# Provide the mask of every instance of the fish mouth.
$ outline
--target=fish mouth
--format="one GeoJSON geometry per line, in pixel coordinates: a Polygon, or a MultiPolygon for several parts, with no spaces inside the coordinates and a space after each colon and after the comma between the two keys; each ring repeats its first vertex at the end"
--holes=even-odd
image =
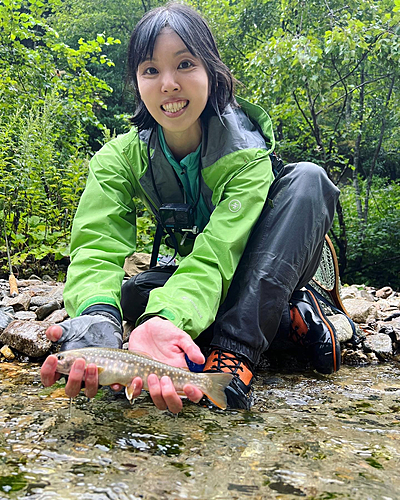
{"type": "Polygon", "coordinates": [[[180,100],[182,101],[170,102],[166,103],[162,105],[161,104],[161,109],[169,113],[176,113],[180,111],[188,106],[189,102],[188,100],[180,100]]]}

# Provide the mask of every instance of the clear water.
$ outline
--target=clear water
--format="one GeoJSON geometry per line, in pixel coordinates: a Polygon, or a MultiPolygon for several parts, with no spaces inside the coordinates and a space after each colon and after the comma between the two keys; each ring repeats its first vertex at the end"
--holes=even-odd
{"type": "Polygon", "coordinates": [[[116,396],[104,388],[92,402],[81,396],[74,400],[70,417],[69,401],[60,386],[44,389],[40,382],[38,364],[1,363],[0,368],[0,499],[164,500],[191,499],[349,499],[400,499],[400,369],[391,364],[368,367],[344,367],[335,376],[325,377],[310,373],[303,375],[268,373],[259,374],[256,386],[257,401],[252,412],[215,410],[186,402],[179,417],[156,410],[146,395],[131,407],[121,394],[116,396]]]}

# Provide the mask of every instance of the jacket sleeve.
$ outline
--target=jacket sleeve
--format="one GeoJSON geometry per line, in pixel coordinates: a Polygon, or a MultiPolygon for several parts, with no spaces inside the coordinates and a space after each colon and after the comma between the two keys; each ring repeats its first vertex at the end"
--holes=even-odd
{"type": "Polygon", "coordinates": [[[88,307],[94,304],[110,304],[120,309],[120,297],[121,285],[124,274],[123,268],[125,257],[134,252],[136,243],[136,213],[134,199],[136,182],[131,170],[118,147],[118,140],[107,143],[94,157],[90,163],[86,187],[79,203],[74,220],[71,237],[71,263],[68,270],[66,286],[64,292],[65,306],[70,317],[78,316],[88,307]]]}
{"type": "Polygon", "coordinates": [[[267,198],[268,192],[273,179],[271,164],[268,154],[264,151],[246,162],[244,157],[248,152],[243,151],[243,155],[236,153],[230,158],[225,158],[221,177],[221,166],[214,164],[206,175],[209,184],[213,185],[215,211],[211,215],[209,222],[202,233],[197,236],[192,252],[181,262],[178,269],[162,288],[158,288],[152,291],[145,313],[137,322],[141,322],[146,316],[157,315],[168,319],[195,338],[213,322],[220,305],[226,296],[228,290],[252,229],[259,217],[267,198]]]}

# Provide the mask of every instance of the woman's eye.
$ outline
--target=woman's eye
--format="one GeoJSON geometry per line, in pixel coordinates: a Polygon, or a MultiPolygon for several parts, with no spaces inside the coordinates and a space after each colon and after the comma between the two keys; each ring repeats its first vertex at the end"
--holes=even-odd
{"type": "Polygon", "coordinates": [[[189,61],[183,61],[179,64],[178,68],[181,69],[187,69],[193,66],[193,64],[189,61]]]}
{"type": "Polygon", "coordinates": [[[145,69],[144,74],[150,75],[154,75],[158,73],[157,72],[156,68],[153,67],[149,67],[145,69]]]}

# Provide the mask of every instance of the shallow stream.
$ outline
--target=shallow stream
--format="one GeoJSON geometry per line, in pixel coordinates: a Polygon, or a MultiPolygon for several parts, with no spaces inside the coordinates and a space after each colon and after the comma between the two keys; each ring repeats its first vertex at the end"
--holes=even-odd
{"type": "Polygon", "coordinates": [[[318,500],[339,499],[366,500],[373,499],[400,499],[400,369],[392,364],[364,367],[343,367],[335,376],[325,377],[310,372],[306,374],[259,373],[256,388],[257,400],[252,412],[216,410],[186,402],[179,417],[156,410],[146,395],[131,406],[123,397],[103,388],[93,402],[81,395],[74,400],[70,417],[70,403],[61,386],[44,389],[40,382],[38,365],[15,363],[0,363],[0,499],[159,500],[196,499],[206,500],[257,499],[295,499],[318,500]]]}

